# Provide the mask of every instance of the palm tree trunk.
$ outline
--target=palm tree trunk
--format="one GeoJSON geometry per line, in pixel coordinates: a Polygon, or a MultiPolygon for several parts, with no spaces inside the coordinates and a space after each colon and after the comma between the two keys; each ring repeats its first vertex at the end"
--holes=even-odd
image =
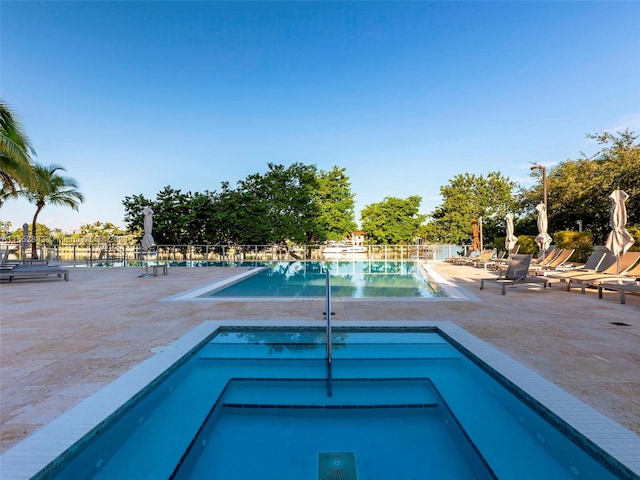
{"type": "Polygon", "coordinates": [[[32,223],[31,235],[33,239],[31,246],[31,258],[35,260],[38,259],[36,239],[36,232],[37,218],[39,214],[44,206],[37,205],[37,208],[33,218],[32,223]]]}

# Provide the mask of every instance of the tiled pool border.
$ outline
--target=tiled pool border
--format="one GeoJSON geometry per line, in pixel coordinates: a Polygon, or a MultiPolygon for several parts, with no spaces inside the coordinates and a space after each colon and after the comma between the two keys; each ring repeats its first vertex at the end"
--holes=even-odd
{"type": "MultiPolygon", "coordinates": [[[[104,426],[107,418],[127,405],[173,366],[182,363],[185,356],[203,343],[220,327],[287,327],[292,328],[323,327],[324,321],[285,321],[229,320],[204,322],[173,343],[171,349],[167,349],[142,362],[113,382],[37,431],[9,450],[0,457],[0,472],[3,480],[26,480],[57,467],[56,460],[65,451],[82,440],[86,434],[104,426]]],[[[399,329],[406,328],[433,328],[467,353],[486,364],[490,369],[504,378],[504,383],[514,385],[532,401],[542,406],[551,423],[565,422],[578,440],[607,464],[623,471],[623,479],[640,480],[640,436],[625,428],[478,338],[451,322],[442,321],[340,321],[334,323],[334,328],[350,327],[399,329]]]]}
{"type": "MultiPolygon", "coordinates": [[[[160,301],[184,301],[207,302],[245,302],[249,301],[270,302],[305,301],[322,299],[318,297],[203,297],[207,293],[217,291],[239,282],[264,270],[267,267],[258,267],[221,280],[214,281],[162,299],[160,301]]],[[[480,301],[477,297],[465,289],[456,285],[443,277],[430,265],[423,263],[421,265],[427,277],[435,282],[444,292],[445,296],[410,298],[403,297],[391,298],[378,297],[358,298],[333,297],[333,301],[338,302],[378,301],[383,302],[421,302],[480,301]]]]}

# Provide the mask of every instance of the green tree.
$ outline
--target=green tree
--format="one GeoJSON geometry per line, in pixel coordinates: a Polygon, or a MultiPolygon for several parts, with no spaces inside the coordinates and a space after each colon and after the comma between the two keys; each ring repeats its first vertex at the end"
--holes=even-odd
{"type": "Polygon", "coordinates": [[[4,221],[0,220],[0,238],[4,240],[9,234],[10,236],[12,224],[8,221],[4,221]]]}
{"type": "Polygon", "coordinates": [[[640,137],[628,129],[614,134],[607,132],[587,136],[595,140],[604,147],[595,155],[594,160],[602,163],[603,170],[609,174],[608,178],[611,192],[615,189],[622,189],[630,196],[626,203],[629,225],[640,225],[640,142],[636,141],[640,137]]]}
{"type": "Polygon", "coordinates": [[[0,178],[2,185],[0,192],[0,208],[7,198],[18,195],[20,187],[34,187],[36,180],[32,166],[32,157],[35,153],[30,141],[19,122],[4,101],[0,100],[0,178]]]}
{"type": "MultiPolygon", "coordinates": [[[[565,161],[549,171],[547,176],[549,231],[575,230],[577,220],[581,221],[585,231],[592,231],[595,244],[603,244],[610,230],[610,219],[611,203],[608,197],[616,189],[622,189],[630,196],[626,204],[629,225],[640,224],[640,156],[640,146],[637,142],[638,136],[628,130],[614,134],[608,132],[586,136],[597,141],[602,147],[594,156],[565,161]]],[[[533,213],[533,207],[543,198],[539,183],[528,190],[522,190],[520,198],[522,208],[533,213]]]]}
{"type": "Polygon", "coordinates": [[[269,163],[266,174],[253,174],[240,181],[234,190],[227,182],[223,183],[218,205],[222,229],[233,243],[265,245],[283,242],[289,240],[300,243],[304,243],[316,237],[318,232],[317,219],[319,211],[315,196],[318,184],[315,166],[295,163],[288,167],[269,163]]]}
{"type": "Polygon", "coordinates": [[[76,235],[77,238],[81,238],[86,242],[90,243],[94,241],[105,242],[111,241],[114,237],[124,235],[126,232],[110,222],[103,223],[99,221],[93,222],[95,223],[81,225],[76,235]]]}
{"type": "Polygon", "coordinates": [[[152,206],[154,212],[153,219],[153,236],[157,244],[162,244],[185,245],[193,244],[194,238],[189,230],[191,211],[192,196],[191,192],[184,193],[179,189],[174,189],[168,186],[158,193],[155,201],[152,206]]]}
{"type": "Polygon", "coordinates": [[[128,231],[141,238],[143,233],[143,208],[149,206],[154,210],[153,232],[154,240],[159,244],[201,245],[220,242],[220,211],[217,194],[206,191],[202,193],[185,193],[167,186],[156,195],[156,200],[150,200],[141,195],[126,196],[124,200],[125,214],[124,220],[128,231]]]}
{"type": "Polygon", "coordinates": [[[315,166],[295,163],[286,168],[281,165],[276,165],[268,163],[268,171],[263,177],[261,184],[262,190],[254,193],[263,195],[262,199],[265,203],[263,208],[267,213],[265,220],[271,227],[270,243],[283,243],[286,239],[298,243],[306,243],[316,236],[317,230],[318,205],[315,200],[315,193],[318,187],[317,178],[317,170],[315,166]]]}
{"type": "Polygon", "coordinates": [[[355,206],[354,195],[351,191],[349,178],[346,174],[346,169],[335,166],[329,171],[320,171],[318,175],[318,187],[315,195],[319,211],[317,231],[319,235],[314,240],[318,241],[329,240],[342,240],[357,228],[355,220],[355,206]]]}
{"type": "Polygon", "coordinates": [[[587,185],[588,188],[600,193],[592,198],[591,210],[598,208],[604,211],[605,215],[599,216],[600,224],[593,224],[594,236],[603,242],[610,230],[610,218],[611,202],[608,197],[616,189],[624,190],[629,196],[626,205],[628,220],[628,225],[640,225],[640,146],[637,135],[627,129],[614,135],[608,132],[598,134],[588,135],[588,138],[594,139],[602,147],[591,160],[598,166],[599,174],[598,185],[587,185]]]}
{"type": "Polygon", "coordinates": [[[361,220],[362,228],[371,242],[378,244],[401,244],[412,243],[425,216],[418,213],[422,198],[419,196],[409,196],[406,200],[395,197],[387,197],[381,202],[368,205],[361,211],[361,220]]]}
{"type": "Polygon", "coordinates": [[[517,184],[498,172],[490,172],[486,177],[482,175],[478,176],[467,173],[455,176],[449,184],[439,188],[444,202],[437,207],[432,216],[432,221],[421,231],[429,235],[431,241],[456,244],[469,239],[472,234],[472,220],[482,217],[483,221],[483,230],[486,237],[491,238],[500,233],[504,233],[505,223],[504,219],[507,213],[517,211],[517,204],[514,195],[517,184]]]}
{"type": "Polygon", "coordinates": [[[127,231],[133,234],[138,233],[142,238],[143,226],[143,220],[144,216],[142,211],[145,206],[151,206],[155,212],[153,201],[141,195],[133,195],[131,196],[126,196],[122,202],[125,209],[124,220],[127,231]]]}
{"type": "MultiPolygon", "coordinates": [[[[23,228],[18,228],[12,232],[8,232],[8,237],[14,242],[18,243],[23,241],[23,228]]],[[[37,230],[38,234],[41,238],[50,236],[53,231],[47,226],[43,224],[37,223],[37,230]]],[[[29,230],[29,236],[32,237],[31,233],[33,232],[31,225],[28,230],[29,230]]]]}
{"type": "Polygon", "coordinates": [[[220,236],[220,243],[243,244],[264,244],[270,236],[270,227],[263,219],[267,214],[266,208],[263,208],[263,202],[249,191],[243,188],[232,188],[228,182],[223,182],[218,199],[215,217],[219,226],[220,236]]]}
{"type": "Polygon", "coordinates": [[[141,239],[144,230],[143,223],[144,216],[142,211],[145,206],[150,206],[154,212],[153,219],[153,236],[156,244],[187,245],[193,244],[197,240],[198,230],[194,230],[192,209],[193,205],[193,196],[190,192],[184,193],[180,190],[166,185],[156,196],[155,201],[150,200],[141,195],[127,196],[123,202],[125,209],[125,222],[127,226],[127,230],[140,236],[141,239]]]}
{"type": "MultiPolygon", "coordinates": [[[[25,197],[37,207],[32,222],[32,228],[31,232],[33,237],[37,239],[37,220],[38,216],[42,210],[47,204],[67,206],[77,211],[80,203],[84,202],[84,195],[77,189],[79,185],[75,179],[59,175],[58,171],[66,171],[63,167],[56,165],[46,166],[34,163],[33,168],[37,181],[35,185],[24,191],[25,197]]],[[[35,240],[32,244],[32,258],[37,259],[37,246],[35,240]]]]}
{"type": "Polygon", "coordinates": [[[203,193],[195,192],[191,197],[189,210],[184,227],[189,233],[193,243],[198,245],[218,243],[220,238],[220,223],[216,214],[217,198],[217,193],[206,191],[203,193]]]}

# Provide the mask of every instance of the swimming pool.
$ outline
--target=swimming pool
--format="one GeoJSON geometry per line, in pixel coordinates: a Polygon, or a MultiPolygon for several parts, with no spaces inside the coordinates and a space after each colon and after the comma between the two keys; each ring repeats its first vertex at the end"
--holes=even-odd
{"type": "Polygon", "coordinates": [[[478,300],[475,296],[458,288],[440,276],[426,264],[410,261],[331,261],[319,262],[315,261],[275,262],[243,271],[221,281],[217,281],[164,299],[166,301],[186,300],[195,301],[270,301],[319,299],[326,295],[325,272],[330,271],[332,297],[337,300],[374,300],[378,301],[400,299],[404,301],[441,300],[478,300]]]}
{"type": "Polygon", "coordinates": [[[416,262],[384,261],[329,261],[323,262],[298,261],[294,262],[277,262],[255,270],[255,274],[248,276],[241,281],[213,289],[202,296],[217,298],[250,297],[325,297],[325,271],[329,269],[331,276],[332,296],[336,298],[375,298],[379,297],[426,298],[444,295],[436,284],[430,283],[416,262]]]}
{"type": "Polygon", "coordinates": [[[328,397],[325,330],[288,322],[266,329],[255,322],[207,322],[70,412],[42,434],[34,434],[2,457],[3,473],[25,455],[40,456],[40,469],[48,463],[47,474],[35,478],[262,478],[319,478],[326,469],[363,478],[598,478],[639,478],[638,437],[449,322],[376,322],[376,329],[362,322],[340,323],[333,331],[332,395],[328,397]],[[81,420],[91,432],[76,439],[44,464],[46,445],[52,455],[51,438],[61,436],[71,441],[69,429],[79,431],[81,420]],[[116,411],[105,420],[105,410],[116,411]]]}

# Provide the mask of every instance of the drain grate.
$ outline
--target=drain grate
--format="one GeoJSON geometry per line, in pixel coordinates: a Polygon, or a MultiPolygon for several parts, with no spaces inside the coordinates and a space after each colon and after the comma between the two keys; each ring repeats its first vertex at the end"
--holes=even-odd
{"type": "Polygon", "coordinates": [[[318,452],[318,480],[357,480],[357,474],[355,456],[355,452],[318,452]]]}
{"type": "Polygon", "coordinates": [[[630,326],[632,325],[621,322],[609,322],[612,324],[618,326],[630,326]]]}

